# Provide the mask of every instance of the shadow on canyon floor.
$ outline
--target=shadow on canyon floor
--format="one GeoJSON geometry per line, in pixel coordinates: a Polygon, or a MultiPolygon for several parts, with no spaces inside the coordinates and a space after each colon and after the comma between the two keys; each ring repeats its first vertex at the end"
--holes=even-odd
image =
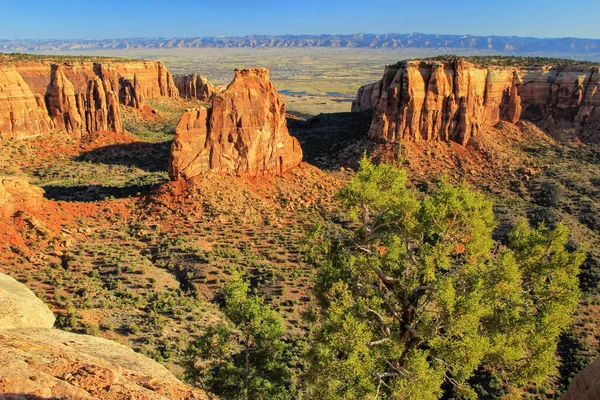
{"type": "Polygon", "coordinates": [[[289,133],[298,139],[302,148],[305,161],[319,168],[326,170],[334,170],[343,167],[356,168],[359,159],[370,144],[367,138],[372,116],[372,111],[357,113],[338,113],[320,114],[307,120],[291,119],[287,120],[289,133]]]}
{"type": "Polygon", "coordinates": [[[114,165],[121,165],[135,167],[148,172],[167,171],[170,150],[172,141],[165,141],[156,143],[140,142],[114,144],[94,149],[84,153],[77,158],[77,161],[81,161],[114,165]]]}
{"type": "Polygon", "coordinates": [[[48,199],[58,201],[76,201],[85,202],[102,201],[108,199],[133,197],[148,193],[166,180],[162,182],[145,184],[126,184],[122,186],[88,185],[71,186],[51,185],[42,186],[45,192],[44,196],[48,199]]]}
{"type": "Polygon", "coordinates": [[[154,143],[140,142],[114,144],[94,149],[83,153],[67,165],[63,165],[57,173],[53,171],[45,172],[46,182],[39,185],[45,190],[45,197],[52,200],[65,201],[100,201],[111,198],[123,198],[142,195],[168,180],[167,172],[171,141],[154,143]]]}

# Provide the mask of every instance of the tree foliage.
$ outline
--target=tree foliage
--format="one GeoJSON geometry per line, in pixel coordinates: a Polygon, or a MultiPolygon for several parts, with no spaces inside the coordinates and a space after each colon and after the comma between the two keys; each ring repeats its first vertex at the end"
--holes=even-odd
{"type": "Polygon", "coordinates": [[[477,397],[469,382],[475,371],[483,367],[509,388],[541,383],[554,372],[557,364],[554,355],[559,334],[568,325],[579,296],[577,276],[583,252],[569,253],[565,248],[569,231],[560,223],[554,231],[542,225],[535,230],[522,221],[511,231],[508,246],[502,246],[491,238],[496,225],[491,202],[465,184],[455,187],[443,181],[430,193],[421,198],[406,186],[406,173],[387,164],[376,166],[364,157],[358,173],[340,193],[339,197],[355,224],[350,235],[329,240],[329,250],[319,262],[320,267],[315,290],[320,301],[319,322],[312,335],[307,378],[311,397],[321,399],[348,399],[381,398],[426,400],[439,398],[449,386],[455,397],[473,399],[477,397]]]}
{"type": "Polygon", "coordinates": [[[248,296],[249,283],[237,276],[226,285],[223,292],[224,300],[224,313],[236,329],[232,329],[225,322],[208,328],[206,332],[195,340],[189,347],[186,364],[186,378],[206,390],[229,399],[289,399],[295,395],[295,378],[289,366],[290,348],[284,340],[285,330],[283,319],[258,296],[248,296]]]}

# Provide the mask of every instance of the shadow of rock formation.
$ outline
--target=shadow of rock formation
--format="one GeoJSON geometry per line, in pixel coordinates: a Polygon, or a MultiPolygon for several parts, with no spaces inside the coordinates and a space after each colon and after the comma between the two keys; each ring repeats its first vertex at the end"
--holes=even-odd
{"type": "Polygon", "coordinates": [[[342,167],[356,168],[358,161],[364,152],[372,145],[367,138],[372,116],[372,111],[353,113],[340,113],[320,114],[307,120],[288,118],[287,123],[290,134],[298,139],[302,148],[305,161],[321,169],[332,170],[342,167]]]}

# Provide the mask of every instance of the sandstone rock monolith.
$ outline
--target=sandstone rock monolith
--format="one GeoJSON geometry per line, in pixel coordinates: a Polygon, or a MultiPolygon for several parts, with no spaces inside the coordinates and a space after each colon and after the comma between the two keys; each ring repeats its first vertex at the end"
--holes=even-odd
{"type": "Polygon", "coordinates": [[[210,108],[202,107],[185,111],[176,129],[176,135],[172,146],[169,173],[172,179],[189,179],[206,170],[233,173],[245,176],[254,176],[279,174],[299,164],[302,159],[302,151],[297,140],[288,133],[285,117],[285,104],[270,80],[268,69],[264,68],[236,69],[234,79],[224,92],[215,94],[212,99],[210,108]]]}

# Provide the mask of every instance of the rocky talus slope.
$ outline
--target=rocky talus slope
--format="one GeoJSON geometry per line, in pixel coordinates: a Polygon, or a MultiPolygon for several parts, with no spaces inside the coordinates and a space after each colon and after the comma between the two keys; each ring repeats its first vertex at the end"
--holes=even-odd
{"type": "Polygon", "coordinates": [[[471,137],[503,120],[513,123],[526,119],[537,123],[551,132],[570,132],[582,140],[600,141],[600,78],[599,67],[478,67],[461,58],[450,62],[436,61],[407,61],[386,67],[381,81],[361,87],[352,106],[352,111],[374,110],[369,136],[376,141],[390,142],[428,140],[451,141],[466,145],[471,137]]]}
{"type": "Polygon", "coordinates": [[[92,336],[75,334],[53,329],[54,315],[28,288],[7,275],[0,273],[0,398],[39,399],[59,398],[68,399],[206,399],[202,392],[188,388],[175,378],[165,367],[125,346],[109,340],[92,336]]]}
{"type": "Polygon", "coordinates": [[[145,99],[161,96],[176,97],[179,93],[170,73],[161,62],[140,61],[95,63],[89,62],[68,62],[62,63],[25,61],[0,66],[0,140],[12,138],[18,139],[56,129],[66,130],[78,137],[86,133],[101,131],[122,131],[119,103],[141,109],[144,105],[145,99]]]}
{"type": "Polygon", "coordinates": [[[235,71],[235,77],[226,90],[213,96],[210,108],[203,107],[187,110],[183,115],[176,129],[176,135],[172,146],[169,167],[169,175],[174,180],[191,178],[206,170],[235,173],[239,175],[250,176],[279,174],[299,164],[302,159],[302,151],[297,139],[289,135],[285,117],[285,104],[270,80],[268,68],[240,69],[235,71]]]}

